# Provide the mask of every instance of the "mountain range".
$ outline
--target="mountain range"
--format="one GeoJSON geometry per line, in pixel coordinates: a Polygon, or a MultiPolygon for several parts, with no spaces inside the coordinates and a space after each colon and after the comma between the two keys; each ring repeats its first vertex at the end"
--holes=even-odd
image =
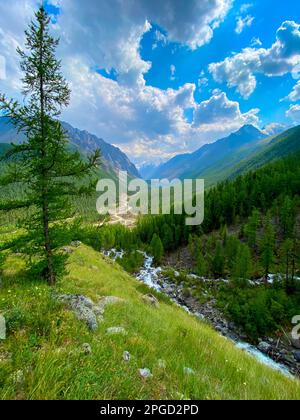
{"type": "Polygon", "coordinates": [[[256,168],[279,158],[300,150],[300,127],[295,127],[280,134],[269,137],[263,132],[251,125],[245,125],[241,129],[225,138],[210,144],[206,144],[196,151],[189,154],[178,155],[151,171],[150,170],[151,178],[184,179],[204,178],[207,187],[214,185],[218,182],[231,178],[248,170],[256,168]]]}
{"type": "MultiPolygon", "coordinates": [[[[62,124],[67,133],[70,140],[70,144],[74,147],[78,148],[84,155],[92,152],[97,148],[101,150],[102,158],[102,167],[103,175],[111,176],[115,176],[120,170],[127,171],[131,177],[139,177],[139,173],[136,167],[120,149],[106,142],[102,139],[92,134],[87,131],[83,131],[73,127],[69,124],[63,121],[62,124]]],[[[4,150],[8,147],[7,145],[11,143],[20,143],[24,140],[24,136],[22,133],[18,133],[10,121],[3,116],[0,120],[0,149],[4,150]]]]}

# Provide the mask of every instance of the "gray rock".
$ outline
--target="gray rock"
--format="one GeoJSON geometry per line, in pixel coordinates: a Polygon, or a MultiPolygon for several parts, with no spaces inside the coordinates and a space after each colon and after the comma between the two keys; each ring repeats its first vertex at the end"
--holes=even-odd
{"type": "Polygon", "coordinates": [[[0,315],[0,340],[5,340],[6,338],[6,321],[3,315],[0,315]]]}
{"type": "Polygon", "coordinates": [[[92,352],[91,346],[87,343],[84,343],[82,346],[82,350],[85,355],[90,355],[92,352]]]}
{"type": "Polygon", "coordinates": [[[265,353],[268,353],[271,349],[271,345],[263,341],[262,341],[258,344],[258,348],[261,352],[265,353]]]}
{"type": "Polygon", "coordinates": [[[195,375],[195,371],[193,369],[186,367],[185,366],[183,370],[185,375],[195,375]]]}
{"type": "Polygon", "coordinates": [[[78,247],[83,243],[80,241],[72,241],[71,244],[72,247],[78,247]]]}
{"type": "Polygon", "coordinates": [[[108,328],[106,332],[111,335],[118,334],[120,334],[125,335],[126,333],[125,329],[122,327],[112,327],[108,328]]]}
{"type": "Polygon", "coordinates": [[[147,368],[142,368],[144,369],[139,369],[139,373],[142,378],[149,378],[153,376],[151,373],[151,371],[147,368]]]}
{"type": "Polygon", "coordinates": [[[300,339],[297,339],[293,337],[291,337],[291,343],[293,347],[299,350],[300,350],[300,339]]]}
{"type": "Polygon", "coordinates": [[[294,357],[297,362],[300,363],[300,351],[296,351],[295,353],[294,351],[294,357]]]}
{"type": "Polygon", "coordinates": [[[91,331],[97,330],[98,326],[96,315],[93,310],[94,305],[91,299],[85,297],[81,295],[61,295],[56,298],[66,304],[74,313],[78,320],[85,322],[91,331]]]}
{"type": "Polygon", "coordinates": [[[159,303],[155,296],[154,296],[151,294],[147,294],[143,296],[143,298],[144,302],[148,304],[157,308],[159,307],[159,303]]]}
{"type": "Polygon", "coordinates": [[[63,251],[68,254],[72,254],[73,252],[73,251],[70,247],[66,246],[62,248],[63,251]]]}
{"type": "Polygon", "coordinates": [[[123,354],[123,360],[126,362],[130,362],[131,358],[131,356],[129,352],[127,351],[126,350],[123,354]]]}

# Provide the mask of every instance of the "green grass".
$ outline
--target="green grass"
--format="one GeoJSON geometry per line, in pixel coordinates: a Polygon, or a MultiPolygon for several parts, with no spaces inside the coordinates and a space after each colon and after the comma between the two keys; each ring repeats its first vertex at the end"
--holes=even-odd
{"type": "Polygon", "coordinates": [[[0,361],[0,399],[176,399],[180,398],[201,399],[300,399],[300,382],[290,379],[260,364],[213,331],[210,327],[187,314],[164,297],[159,298],[160,304],[158,309],[149,306],[143,302],[142,295],[148,291],[146,287],[129,276],[116,264],[104,258],[97,252],[81,244],[70,256],[68,266],[69,274],[55,287],[59,292],[84,294],[96,302],[101,296],[114,295],[122,298],[126,301],[106,308],[104,321],[95,333],[90,333],[84,324],[75,319],[74,315],[52,299],[50,289],[38,280],[27,276],[22,257],[17,255],[9,255],[5,263],[0,292],[0,310],[8,320],[8,337],[0,346],[0,354],[11,353],[11,359],[0,361]],[[107,336],[106,329],[113,326],[123,326],[127,332],[127,336],[107,336]],[[139,377],[138,368],[150,368],[153,374],[151,379],[144,380],[139,377]],[[13,377],[20,369],[24,374],[24,383],[14,384],[13,377]],[[92,346],[92,354],[88,356],[82,354],[81,347],[86,342],[92,346]],[[123,351],[129,351],[133,357],[129,364],[122,361],[123,351]],[[184,367],[191,367],[195,372],[195,376],[186,376],[183,372],[184,367]],[[158,367],[158,359],[166,360],[166,370],[158,367]]]}

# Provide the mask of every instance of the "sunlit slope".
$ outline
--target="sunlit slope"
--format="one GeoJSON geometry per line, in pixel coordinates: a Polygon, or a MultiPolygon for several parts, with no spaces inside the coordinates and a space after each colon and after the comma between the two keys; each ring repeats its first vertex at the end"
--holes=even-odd
{"type": "Polygon", "coordinates": [[[106,308],[103,321],[96,332],[90,332],[84,323],[78,321],[72,313],[54,300],[52,290],[32,277],[28,279],[23,272],[24,264],[21,255],[10,255],[6,261],[0,293],[0,312],[4,313],[8,321],[9,338],[1,344],[1,355],[10,354],[11,358],[0,357],[0,398],[43,399],[176,399],[184,398],[197,399],[300,399],[300,384],[260,364],[213,331],[209,326],[190,316],[161,295],[157,295],[159,302],[159,308],[148,305],[142,298],[149,290],[128,275],[116,265],[88,247],[82,245],[70,254],[68,267],[69,273],[56,288],[61,293],[76,293],[84,295],[96,302],[103,296],[116,296],[125,301],[106,308]],[[126,334],[108,335],[106,330],[111,327],[124,327],[126,334]],[[146,379],[140,377],[138,368],[149,368],[153,376],[146,379]],[[83,354],[82,346],[85,342],[91,345],[92,353],[88,355],[83,354]],[[123,351],[127,351],[132,355],[129,363],[123,361],[123,351]],[[16,383],[16,372],[23,374],[23,381],[16,383]],[[184,368],[191,368],[195,374],[186,375],[184,368]],[[159,361],[163,360],[166,365],[164,369],[159,361]]]}

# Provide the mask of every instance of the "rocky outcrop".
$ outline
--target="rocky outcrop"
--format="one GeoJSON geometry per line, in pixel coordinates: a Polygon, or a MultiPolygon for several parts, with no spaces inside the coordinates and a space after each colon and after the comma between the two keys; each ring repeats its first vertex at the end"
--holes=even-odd
{"type": "Polygon", "coordinates": [[[55,298],[59,301],[63,303],[74,313],[78,320],[85,322],[88,327],[91,331],[96,331],[98,327],[99,322],[103,321],[104,312],[106,306],[122,302],[124,302],[124,300],[120,298],[112,296],[103,297],[100,301],[96,304],[90,299],[82,295],[68,294],[63,294],[61,295],[56,295],[55,298]]]}

